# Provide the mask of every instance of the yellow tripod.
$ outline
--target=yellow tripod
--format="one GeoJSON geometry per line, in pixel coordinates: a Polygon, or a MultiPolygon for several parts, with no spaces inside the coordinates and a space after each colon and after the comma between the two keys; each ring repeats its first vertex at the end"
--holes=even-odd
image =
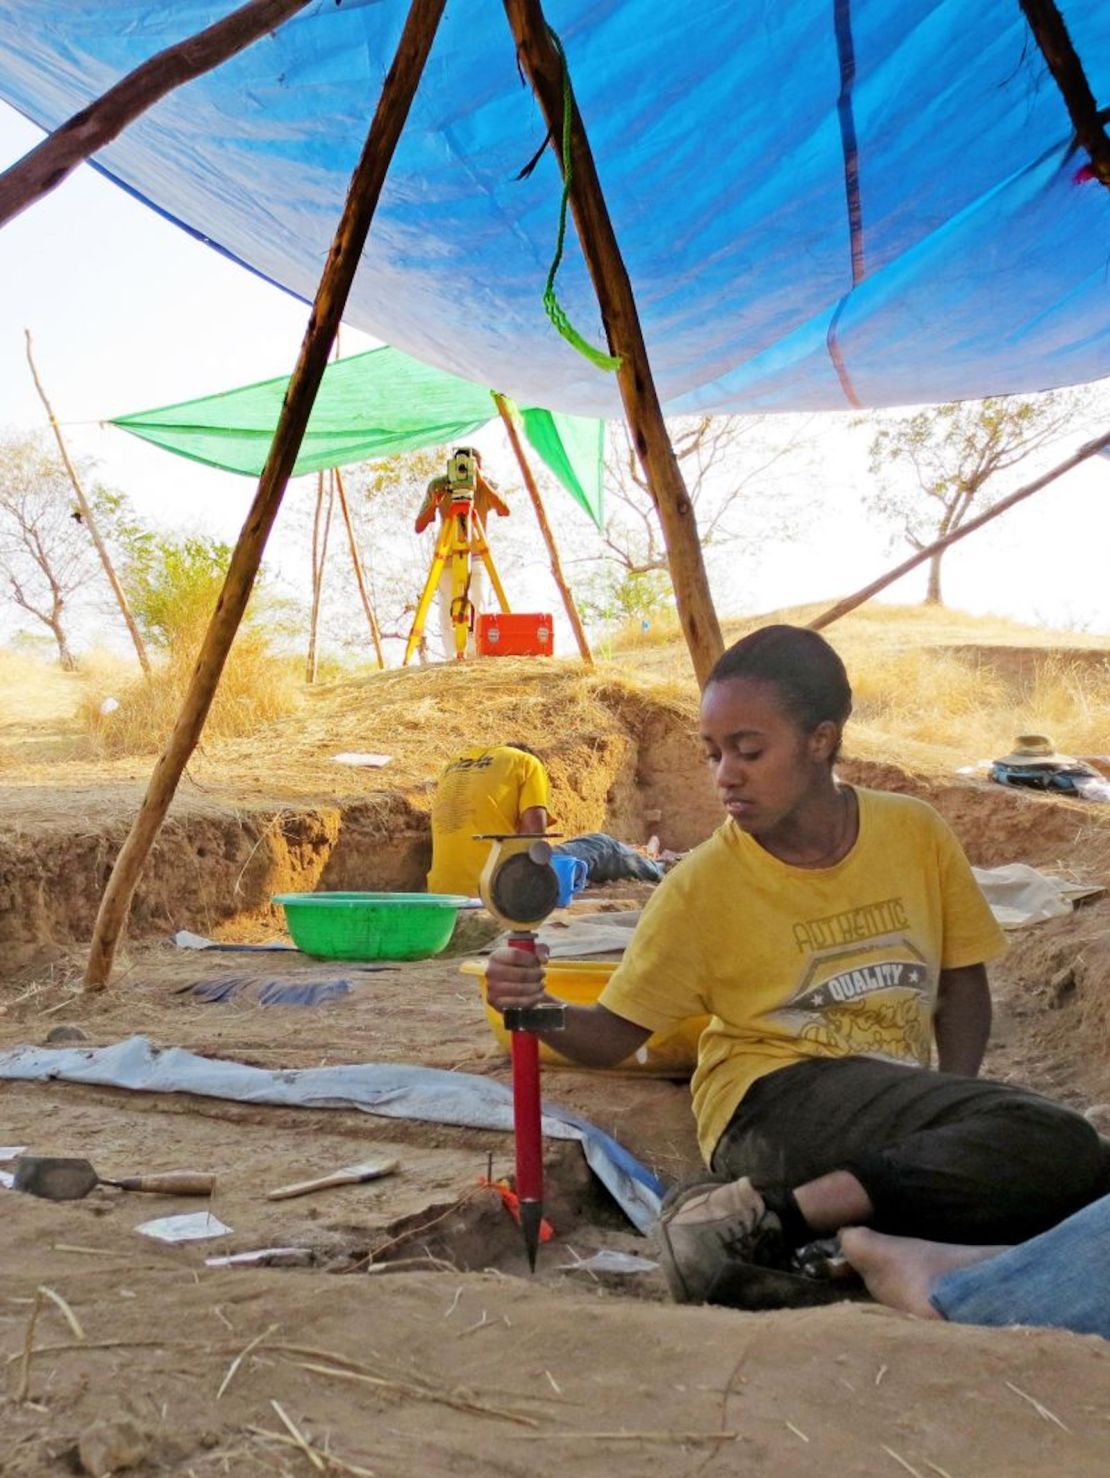
{"type": "Polygon", "coordinates": [[[460,490],[452,494],[446,515],[442,517],[431,566],[416,609],[402,665],[408,665],[422,638],[428,612],[442,576],[449,567],[451,574],[451,620],[454,633],[456,661],[465,658],[468,639],[474,625],[474,606],[470,596],[473,561],[480,560],[485,569],[502,611],[509,612],[510,606],[488,546],[482,521],[476,509],[473,494],[460,490]]]}

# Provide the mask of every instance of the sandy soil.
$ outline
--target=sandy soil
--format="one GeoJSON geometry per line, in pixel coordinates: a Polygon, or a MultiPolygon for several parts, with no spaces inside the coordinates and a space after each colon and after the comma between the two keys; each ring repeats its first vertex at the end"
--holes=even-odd
{"type": "MultiPolygon", "coordinates": [[[[218,1241],[168,1248],[136,1235],[137,1223],[204,1203],[97,1188],[86,1200],[55,1204],[0,1190],[6,1233],[0,1244],[0,1473],[213,1474],[371,1472],[390,1478],[419,1474],[831,1474],[965,1478],[1104,1474],[1110,1445],[1110,1344],[1063,1333],[979,1330],[922,1323],[864,1304],[756,1316],[670,1305],[658,1274],[597,1279],[571,1266],[600,1247],[650,1252],[589,1175],[576,1145],[548,1144],[548,1211],[557,1233],[530,1278],[515,1225],[479,1177],[512,1171],[511,1138],[333,1110],[303,1111],[65,1085],[0,1083],[0,1142],[89,1157],[105,1175],[191,1167],[217,1173],[211,1208],[233,1231],[218,1241]],[[382,1153],[402,1161],[397,1177],[281,1203],[265,1199],[272,1187],[382,1153]],[[301,1248],[297,1267],[208,1269],[205,1256],[270,1246],[301,1248]]],[[[22,910],[23,935],[9,929],[0,981],[0,1048],[45,1041],[59,1027],[75,1028],[94,1046],[132,1036],[272,1068],[400,1060],[504,1079],[508,1073],[459,960],[482,939],[476,921],[448,957],[371,972],[288,956],[185,953],[162,941],[173,927],[259,940],[278,927],[267,900],[275,884],[337,887],[420,870],[435,745],[420,758],[427,713],[383,739],[361,725],[358,691],[321,704],[316,737],[222,747],[200,757],[111,992],[93,998],[78,991],[82,952],[100,884],[146,766],[75,758],[64,788],[47,742],[66,712],[60,687],[34,731],[42,746],[5,766],[0,793],[0,911],[22,910]],[[199,1000],[188,987],[229,974],[300,980],[347,976],[353,991],[315,1009],[199,1000]],[[319,776],[331,749],[394,749],[394,777],[319,776]]],[[[694,839],[712,823],[712,805],[681,768],[689,746],[689,697],[649,701],[626,684],[572,674],[549,681],[538,727],[562,717],[551,768],[573,828],[622,821],[694,839]]],[[[1000,1005],[988,1071],[1062,1096],[1110,1129],[1110,901],[1021,935],[995,975],[1000,1005]]],[[[848,767],[851,779],[924,793],[953,821],[976,861],[1030,860],[1110,883],[1110,829],[1089,809],[873,760],[848,767]]],[[[545,1075],[547,1096],[594,1119],[672,1182],[698,1169],[687,1085],[648,1078],[565,1071],[545,1075]]],[[[498,723],[520,722],[524,697],[515,679],[494,703],[498,723]]],[[[637,904],[637,888],[618,887],[578,906],[637,904]]],[[[452,704],[465,695],[465,678],[452,672],[452,704]]]]}
{"type": "MultiPolygon", "coordinates": [[[[599,1281],[565,1267],[601,1247],[650,1252],[591,1180],[576,1145],[548,1145],[549,1211],[557,1233],[530,1279],[514,1225],[478,1177],[512,1171],[510,1137],[325,1110],[300,1111],[64,1085],[0,1084],[2,1137],[44,1153],[86,1154],[105,1175],[174,1168],[210,1169],[219,1176],[210,1207],[234,1231],[216,1242],[164,1248],[135,1234],[138,1222],[202,1204],[99,1188],[83,1201],[54,1204],[0,1190],[6,1218],[0,1302],[0,1359],[6,1360],[0,1471],[19,1475],[65,1472],[103,1438],[138,1456],[137,1473],[313,1472],[272,1405],[275,1401],[311,1444],[349,1466],[379,1473],[636,1473],[871,1474],[1019,1475],[1103,1473],[1109,1433],[1110,1345],[1074,1335],[933,1327],[865,1305],[758,1316],[670,1306],[657,1274],[599,1281]],[[274,1204],[267,1189],[377,1154],[399,1157],[402,1173],[382,1182],[274,1204]],[[206,1269],[204,1256],[270,1246],[304,1248],[301,1268],[206,1269]],[[84,1332],[79,1340],[48,1296],[38,1316],[29,1367],[24,1346],[38,1286],[63,1297],[84,1332]]],[[[505,1078],[506,1067],[454,957],[365,974],[299,957],[195,954],[164,946],[136,950],[118,991],[90,999],[61,974],[10,990],[0,1022],[0,1045],[42,1041],[59,1026],[76,1027],[95,1045],[143,1032],[156,1042],[275,1068],[399,1059],[505,1078]],[[182,986],[234,973],[304,981],[344,973],[358,982],[350,995],[312,1009],[201,1002],[182,986]]],[[[686,1085],[649,1079],[554,1071],[544,1079],[549,1098],[590,1115],[672,1181],[698,1168],[686,1085]]],[[[1041,1004],[1019,982],[1049,946],[1031,931],[1004,970],[992,1072],[1053,1088],[1083,1107],[1092,1100],[1076,1045],[1044,1036],[1075,1006],[1041,1004]]],[[[1110,904],[1094,904],[1071,927],[1105,938],[1110,904]]]]}

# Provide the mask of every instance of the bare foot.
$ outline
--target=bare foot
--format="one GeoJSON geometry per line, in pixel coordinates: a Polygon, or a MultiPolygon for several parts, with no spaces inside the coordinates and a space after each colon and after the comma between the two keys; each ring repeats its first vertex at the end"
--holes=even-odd
{"type": "Polygon", "coordinates": [[[841,1230],[840,1242],[844,1257],[863,1279],[868,1290],[876,1301],[922,1318],[935,1319],[942,1317],[930,1302],[930,1290],[935,1280],[944,1274],[994,1257],[1005,1248],[957,1245],[886,1235],[860,1226],[841,1230]]]}

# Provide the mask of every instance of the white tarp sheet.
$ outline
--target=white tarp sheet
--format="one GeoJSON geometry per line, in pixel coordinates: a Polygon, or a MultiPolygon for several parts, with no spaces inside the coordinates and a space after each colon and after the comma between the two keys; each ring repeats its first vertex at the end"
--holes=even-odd
{"type": "MultiPolygon", "coordinates": [[[[148,1092],[182,1092],[234,1101],[318,1108],[354,1108],[379,1116],[435,1122],[473,1128],[512,1131],[512,1094],[506,1085],[480,1076],[400,1064],[355,1064],[306,1069],[269,1070],[226,1060],[206,1058],[181,1048],[159,1048],[140,1035],[99,1048],[49,1048],[26,1045],[0,1054],[0,1079],[31,1081],[67,1081],[148,1092]]],[[[548,1137],[580,1141],[589,1165],[639,1231],[646,1232],[658,1213],[663,1188],[652,1174],[610,1136],[572,1112],[546,1104],[542,1129],[548,1137]]]]}
{"type": "Polygon", "coordinates": [[[1104,890],[1047,875],[1023,863],[1012,863],[990,869],[972,868],[973,873],[997,921],[1003,928],[1016,929],[1070,914],[1076,899],[1093,895],[1104,890]]]}

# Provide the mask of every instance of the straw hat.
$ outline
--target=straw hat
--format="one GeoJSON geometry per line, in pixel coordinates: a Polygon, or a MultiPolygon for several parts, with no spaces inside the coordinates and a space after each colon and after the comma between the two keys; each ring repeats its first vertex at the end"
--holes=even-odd
{"type": "Polygon", "coordinates": [[[1030,734],[1016,736],[1014,751],[994,761],[994,763],[1015,766],[1075,765],[1077,761],[1071,756],[1055,752],[1052,739],[1045,735],[1030,734]]]}

